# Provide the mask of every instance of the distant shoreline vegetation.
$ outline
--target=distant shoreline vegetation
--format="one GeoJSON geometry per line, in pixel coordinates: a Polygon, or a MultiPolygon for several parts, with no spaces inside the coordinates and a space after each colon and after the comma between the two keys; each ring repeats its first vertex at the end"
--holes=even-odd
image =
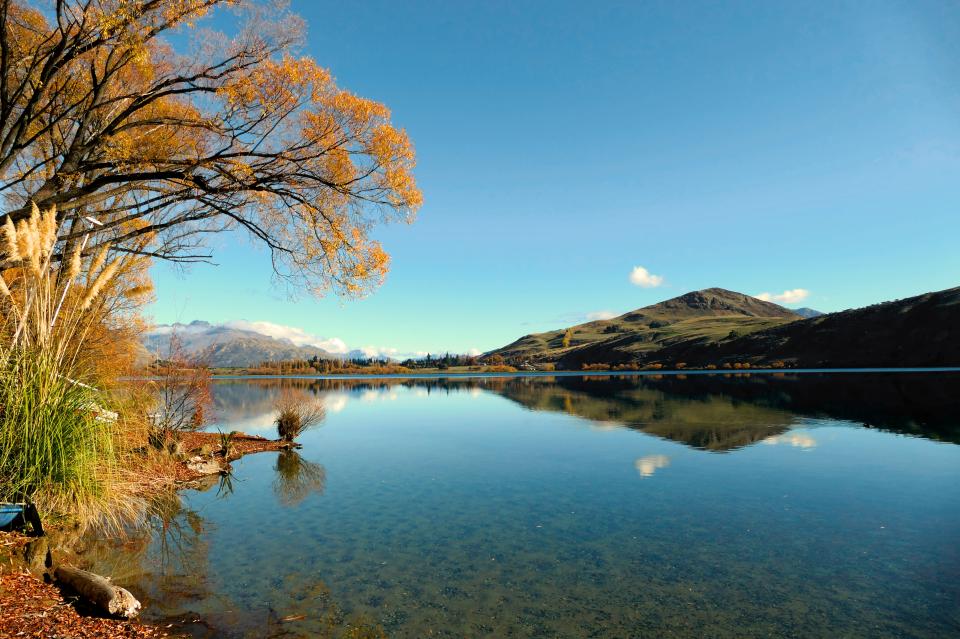
{"type": "Polygon", "coordinates": [[[428,371],[424,370],[392,373],[348,373],[326,374],[252,374],[241,371],[232,371],[222,370],[213,373],[212,380],[242,379],[321,379],[386,378],[465,378],[481,376],[549,377],[554,376],[605,376],[613,374],[635,376],[648,376],[669,375],[673,376],[696,375],[770,375],[869,373],[929,373],[960,372],[960,366],[956,367],[875,367],[797,368],[781,369],[760,367],[736,370],[697,368],[682,369],[604,370],[504,371],[477,370],[467,371],[428,371]]]}

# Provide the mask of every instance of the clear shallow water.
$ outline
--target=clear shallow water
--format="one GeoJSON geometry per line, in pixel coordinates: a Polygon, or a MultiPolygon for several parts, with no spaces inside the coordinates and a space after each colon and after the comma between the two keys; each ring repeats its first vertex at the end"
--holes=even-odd
{"type": "Polygon", "coordinates": [[[236,462],[231,492],[216,484],[172,499],[150,532],[114,548],[91,548],[90,563],[143,598],[147,620],[179,623],[196,636],[237,637],[642,637],[943,637],[960,635],[960,376],[949,374],[798,376],[583,377],[456,380],[223,381],[214,388],[221,429],[270,434],[272,397],[285,385],[296,385],[322,396],[328,411],[323,427],[303,435],[301,452],[256,454],[236,462]]]}

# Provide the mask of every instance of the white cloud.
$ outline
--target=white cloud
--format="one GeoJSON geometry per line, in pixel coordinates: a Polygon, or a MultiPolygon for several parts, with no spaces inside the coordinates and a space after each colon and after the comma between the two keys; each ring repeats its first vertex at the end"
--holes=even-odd
{"type": "Polygon", "coordinates": [[[484,352],[477,348],[471,348],[467,351],[467,355],[475,357],[480,355],[484,352]]]}
{"type": "Polygon", "coordinates": [[[398,349],[390,347],[381,347],[369,345],[355,349],[366,358],[397,358],[399,354],[398,349]]]}
{"type": "Polygon", "coordinates": [[[804,300],[810,295],[810,291],[802,288],[791,289],[786,290],[779,294],[773,294],[766,292],[753,296],[763,301],[785,303],[789,304],[798,303],[804,300]]]}
{"type": "Polygon", "coordinates": [[[654,288],[662,285],[664,280],[662,276],[652,274],[645,268],[641,266],[635,266],[632,270],[629,277],[630,282],[637,286],[645,288],[654,288]]]}
{"type": "Polygon", "coordinates": [[[588,321],[592,321],[612,319],[618,315],[615,312],[607,310],[598,311],[587,313],[586,317],[588,321]]]}
{"type": "Polygon", "coordinates": [[[313,346],[335,354],[343,354],[349,350],[345,342],[339,338],[328,338],[309,333],[300,328],[282,325],[264,321],[233,320],[222,324],[227,327],[254,332],[277,339],[285,339],[297,346],[313,346]]]}

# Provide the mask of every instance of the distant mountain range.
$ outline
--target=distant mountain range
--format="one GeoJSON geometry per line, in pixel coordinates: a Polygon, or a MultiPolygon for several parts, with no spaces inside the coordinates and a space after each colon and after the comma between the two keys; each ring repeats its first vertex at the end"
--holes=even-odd
{"type": "MultiPolygon", "coordinates": [[[[558,330],[527,335],[506,346],[484,354],[485,360],[497,354],[512,363],[553,363],[560,369],[577,370],[588,364],[630,364],[644,366],[651,364],[701,366],[743,363],[766,365],[778,362],[801,367],[926,366],[960,365],[960,287],[854,310],[826,314],[807,308],[793,310],[740,293],[716,287],[692,292],[609,319],[593,321],[558,330]]],[[[307,359],[366,358],[361,350],[339,353],[242,328],[195,320],[186,324],[159,325],[144,337],[145,360],[169,357],[171,337],[176,334],[186,355],[198,357],[216,368],[245,368],[259,363],[307,359]]]]}
{"type": "Polygon", "coordinates": [[[763,365],[778,362],[796,366],[931,366],[960,365],[960,288],[838,313],[823,314],[808,308],[795,311],[740,293],[718,288],[712,288],[693,292],[607,320],[600,320],[546,333],[528,335],[487,355],[499,355],[513,362],[554,363],[561,369],[578,369],[587,364],[649,364],[705,366],[739,362],[763,365]]]}
{"type": "Polygon", "coordinates": [[[169,356],[171,339],[175,334],[185,355],[200,358],[212,367],[249,367],[265,361],[279,361],[300,359],[350,357],[351,353],[344,355],[335,355],[317,347],[306,345],[296,345],[290,340],[271,337],[254,331],[213,324],[199,320],[184,324],[179,323],[158,326],[144,336],[144,346],[157,358],[162,359],[169,356]]]}

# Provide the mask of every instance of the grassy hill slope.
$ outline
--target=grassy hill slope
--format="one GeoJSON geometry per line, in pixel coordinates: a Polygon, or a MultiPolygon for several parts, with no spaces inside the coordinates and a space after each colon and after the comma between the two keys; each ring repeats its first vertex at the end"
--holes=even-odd
{"type": "Polygon", "coordinates": [[[763,330],[739,337],[717,341],[690,339],[669,344],[648,360],[666,363],[685,362],[691,365],[719,364],[735,361],[763,364],[780,361],[800,367],[960,366],[960,287],[914,297],[821,316],[763,330]]]}
{"type": "Polygon", "coordinates": [[[564,361],[573,364],[635,359],[669,345],[691,339],[720,340],[733,334],[741,335],[799,320],[799,316],[785,308],[747,295],[719,288],[711,288],[693,292],[607,320],[589,322],[569,328],[525,336],[509,345],[491,352],[512,360],[528,360],[532,362],[564,361]]]}

